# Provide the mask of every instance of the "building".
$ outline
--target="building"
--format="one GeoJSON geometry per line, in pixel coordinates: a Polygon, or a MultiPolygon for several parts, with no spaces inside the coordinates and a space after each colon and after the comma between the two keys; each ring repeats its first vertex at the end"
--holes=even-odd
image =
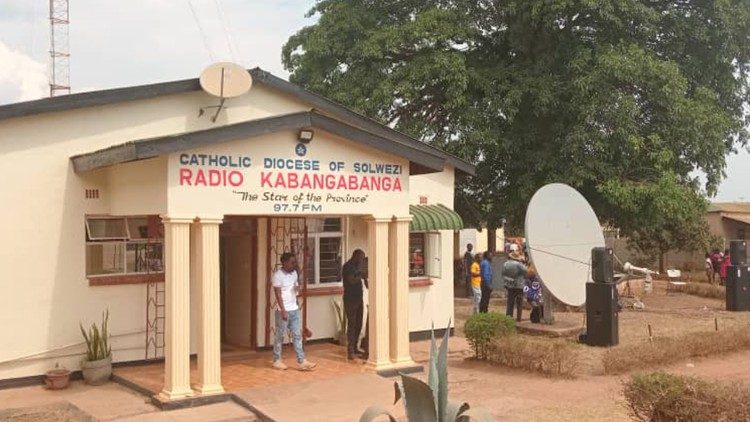
{"type": "Polygon", "coordinates": [[[166,400],[221,391],[220,352],[222,342],[253,349],[271,346],[273,304],[269,278],[283,252],[295,252],[304,273],[301,298],[305,324],[315,341],[337,337],[337,318],[331,301],[341,299],[340,267],[356,248],[364,249],[369,258],[369,301],[370,364],[376,371],[411,365],[408,341],[428,334],[433,323],[442,328],[453,316],[453,266],[455,232],[464,226],[453,208],[455,178],[473,174],[472,165],[364,117],[259,69],[252,69],[253,88],[242,96],[227,100],[214,123],[204,111],[220,101],[201,90],[197,79],[93,92],[0,106],[0,150],[3,206],[0,213],[5,241],[0,248],[0,264],[5,268],[0,303],[0,381],[40,375],[58,363],[77,370],[83,349],[79,326],[100,320],[103,310],[109,309],[114,362],[123,362],[164,357],[166,370],[162,397],[166,400]],[[189,354],[198,354],[199,378],[192,391],[189,371],[189,354]]]}
{"type": "Polygon", "coordinates": [[[716,236],[723,240],[724,245],[728,248],[728,240],[742,240],[747,239],[747,234],[750,233],[750,203],[745,203],[735,202],[733,203],[713,203],[709,206],[706,217],[711,234],[716,236]]]}
{"type": "MultiPolygon", "coordinates": [[[[708,208],[705,217],[710,234],[719,240],[718,247],[723,245],[723,249],[728,249],[730,240],[747,239],[747,233],[750,233],[750,203],[733,202],[735,203],[711,203],[708,208]]],[[[706,253],[704,250],[686,251],[670,250],[664,256],[665,268],[674,268],[689,271],[695,271],[702,272],[706,253]]],[[[605,233],[607,246],[613,248],[615,253],[622,262],[635,261],[643,265],[658,268],[659,262],[658,257],[653,257],[652,262],[639,262],[647,258],[628,249],[627,238],[620,237],[617,230],[607,229],[605,233]]]]}

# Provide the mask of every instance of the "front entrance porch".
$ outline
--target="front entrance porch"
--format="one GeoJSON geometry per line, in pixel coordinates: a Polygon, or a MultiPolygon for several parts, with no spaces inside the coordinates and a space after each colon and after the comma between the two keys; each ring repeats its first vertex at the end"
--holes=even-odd
{"type": "MultiPolygon", "coordinates": [[[[254,351],[259,347],[271,347],[272,308],[273,300],[270,276],[278,265],[278,257],[284,252],[293,252],[301,263],[299,300],[305,328],[309,320],[333,314],[327,299],[322,306],[308,306],[308,279],[324,270],[317,265],[310,267],[308,256],[322,244],[310,242],[304,217],[291,218],[234,216],[164,217],[165,237],[165,323],[164,364],[118,369],[119,376],[157,395],[161,402],[219,394],[239,388],[248,388],[257,383],[268,384],[269,380],[287,381],[299,378],[292,363],[287,373],[276,373],[270,367],[270,353],[254,351]],[[191,347],[191,319],[195,321],[195,347],[191,347]],[[227,229],[230,220],[245,228],[241,230],[227,229]],[[221,350],[223,345],[234,344],[233,351],[221,350]],[[191,348],[197,353],[197,358],[191,359],[191,348]]],[[[320,364],[313,377],[365,371],[364,366],[384,376],[414,367],[409,350],[408,305],[408,246],[410,217],[392,217],[352,216],[349,220],[360,221],[359,237],[368,253],[368,315],[369,361],[356,364],[346,361],[344,349],[321,345],[308,347],[311,360],[320,364]]],[[[335,272],[351,251],[347,250],[336,262],[335,272]]]]}
{"type": "MultiPolygon", "coordinates": [[[[345,348],[331,343],[306,344],[305,351],[309,359],[319,364],[314,371],[299,371],[294,369],[294,353],[290,346],[285,346],[283,352],[284,359],[289,367],[286,371],[271,369],[271,351],[259,351],[243,348],[225,347],[221,354],[221,380],[225,391],[231,393],[246,389],[273,386],[303,381],[324,380],[347,374],[368,373],[375,372],[361,360],[347,361],[345,348]]],[[[161,391],[165,374],[163,361],[145,364],[114,368],[114,375],[120,379],[138,386],[139,390],[154,395],[161,391]]],[[[193,358],[190,363],[190,375],[195,381],[198,377],[197,359],[193,358]]]]}

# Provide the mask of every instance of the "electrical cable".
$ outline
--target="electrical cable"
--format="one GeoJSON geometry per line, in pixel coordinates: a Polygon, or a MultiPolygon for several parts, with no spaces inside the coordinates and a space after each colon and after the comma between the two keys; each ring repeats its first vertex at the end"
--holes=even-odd
{"type": "Polygon", "coordinates": [[[196,24],[198,28],[211,62],[215,62],[216,61],[206,34],[202,25],[201,24],[197,14],[194,8],[191,0],[186,0],[190,9],[196,24]]]}
{"type": "Polygon", "coordinates": [[[218,13],[223,29],[229,52],[232,58],[233,62],[238,63],[238,56],[233,39],[231,35],[231,29],[229,28],[228,21],[224,12],[224,10],[220,0],[213,0],[218,13]]]}
{"type": "Polygon", "coordinates": [[[563,259],[582,264],[590,267],[591,266],[590,262],[587,262],[581,261],[577,259],[568,257],[548,251],[546,251],[542,249],[534,248],[530,246],[527,245],[527,248],[536,251],[543,253],[563,259]]]}

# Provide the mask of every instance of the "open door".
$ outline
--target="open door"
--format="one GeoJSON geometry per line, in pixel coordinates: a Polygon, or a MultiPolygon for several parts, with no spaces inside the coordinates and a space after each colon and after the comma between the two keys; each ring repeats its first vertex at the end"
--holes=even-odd
{"type": "Polygon", "coordinates": [[[302,312],[303,342],[308,337],[303,334],[308,331],[307,320],[307,297],[308,269],[310,261],[306,220],[305,218],[268,218],[267,243],[269,249],[267,255],[268,262],[266,268],[270,269],[266,282],[266,310],[265,345],[271,345],[274,335],[273,310],[276,305],[276,301],[271,283],[272,274],[279,268],[281,255],[288,252],[295,253],[299,267],[299,284],[300,288],[299,303],[302,312]]]}
{"type": "Polygon", "coordinates": [[[235,216],[227,216],[220,228],[221,290],[221,298],[222,316],[221,321],[222,343],[237,347],[248,348],[256,348],[257,302],[257,220],[251,217],[235,216]]]}

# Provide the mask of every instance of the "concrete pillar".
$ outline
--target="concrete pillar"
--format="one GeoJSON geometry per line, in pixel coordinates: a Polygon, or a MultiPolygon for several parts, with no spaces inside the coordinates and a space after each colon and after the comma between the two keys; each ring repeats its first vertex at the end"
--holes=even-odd
{"type": "Polygon", "coordinates": [[[193,248],[192,252],[193,268],[197,291],[192,294],[198,295],[198,309],[197,322],[198,348],[197,352],[198,380],[194,387],[200,394],[214,394],[224,392],[221,382],[221,348],[220,325],[220,273],[219,250],[219,227],[223,218],[208,218],[200,217],[193,222],[192,239],[193,248]]]}
{"type": "Polygon", "coordinates": [[[413,366],[414,363],[410,355],[409,342],[409,316],[408,307],[409,297],[409,224],[412,216],[407,217],[394,217],[389,224],[389,264],[390,268],[389,287],[389,294],[390,346],[390,359],[395,367],[408,366],[413,366]]]}
{"type": "Polygon", "coordinates": [[[368,225],[368,285],[369,295],[368,314],[369,330],[368,334],[369,342],[369,356],[368,365],[375,370],[383,370],[391,367],[389,342],[390,338],[389,313],[389,275],[388,260],[389,256],[388,247],[389,238],[388,233],[390,218],[374,218],[370,217],[365,219],[368,225]]]}
{"type": "Polygon", "coordinates": [[[172,400],[190,396],[193,392],[190,385],[190,256],[190,226],[193,219],[163,216],[165,236],[164,252],[165,268],[165,373],[164,388],[160,394],[161,398],[167,400],[172,400]]]}

